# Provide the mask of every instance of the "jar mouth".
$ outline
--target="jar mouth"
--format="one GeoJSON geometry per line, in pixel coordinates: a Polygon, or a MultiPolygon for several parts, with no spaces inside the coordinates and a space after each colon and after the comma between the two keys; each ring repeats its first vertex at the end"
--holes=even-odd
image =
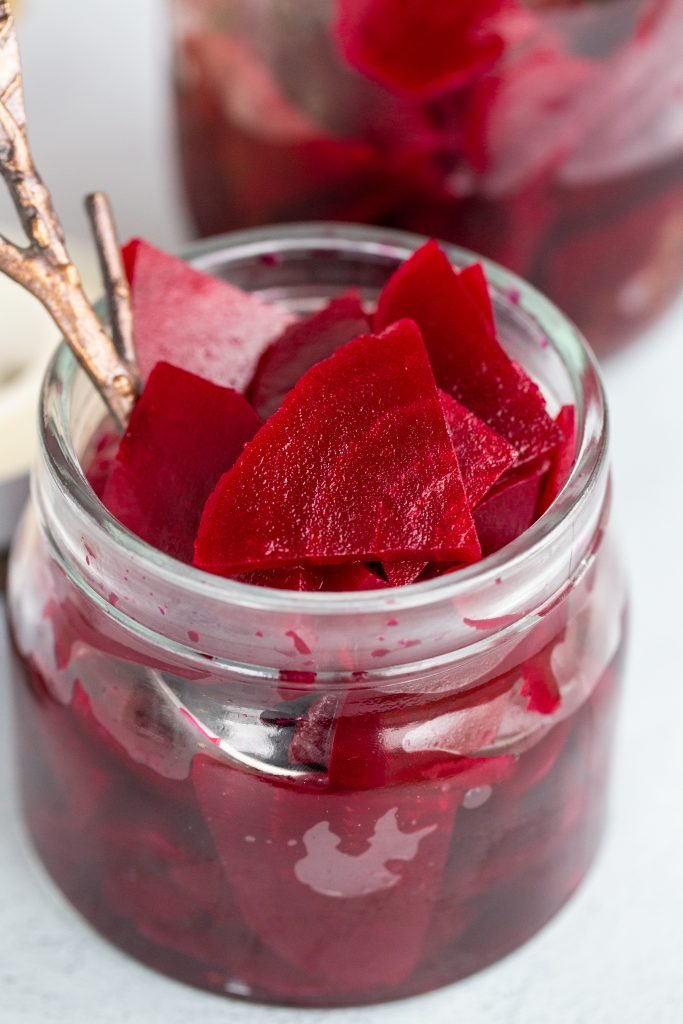
{"type": "MultiPolygon", "coordinates": [[[[525,327],[538,346],[552,348],[562,364],[577,413],[577,455],[569,479],[551,507],[517,539],[499,551],[453,573],[408,586],[384,590],[341,593],[288,591],[255,586],[220,577],[179,562],[138,538],[112,516],[93,491],[83,471],[72,432],[74,389],[83,372],[63,341],[48,367],[42,390],[40,417],[41,450],[52,480],[80,518],[147,571],[150,577],[182,589],[185,595],[255,611],[338,616],[405,611],[447,601],[465,601],[469,592],[495,581],[555,544],[566,530],[569,544],[574,524],[605,468],[608,446],[608,423],[604,391],[596,358],[576,326],[558,308],[524,280],[499,265],[467,249],[440,242],[455,267],[481,261],[485,269],[497,312],[503,308],[525,327]]],[[[304,249],[358,257],[359,250],[373,257],[400,263],[427,240],[424,236],[394,230],[333,223],[303,223],[230,233],[185,247],[180,255],[202,271],[213,272],[227,254],[235,261],[260,260],[267,263],[275,248],[280,254],[304,249]]]]}

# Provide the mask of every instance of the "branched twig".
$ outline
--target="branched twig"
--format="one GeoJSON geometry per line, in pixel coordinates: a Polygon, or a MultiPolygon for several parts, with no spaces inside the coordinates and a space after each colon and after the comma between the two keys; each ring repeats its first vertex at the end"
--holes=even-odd
{"type": "Polygon", "coordinates": [[[32,293],[46,307],[75,354],[98,388],[119,425],[125,425],[136,398],[136,380],[134,374],[118,352],[83,291],[78,273],[67,250],[61,225],[53,207],[50,195],[35,167],[27,138],[20,59],[9,0],[0,0],[0,172],[5,179],[29,243],[22,248],[0,235],[0,269],[32,293]]]}

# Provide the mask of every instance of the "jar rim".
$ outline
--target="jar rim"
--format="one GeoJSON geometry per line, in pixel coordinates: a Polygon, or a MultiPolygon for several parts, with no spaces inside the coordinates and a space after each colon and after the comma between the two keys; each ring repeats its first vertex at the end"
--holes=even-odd
{"type": "MultiPolygon", "coordinates": [[[[85,477],[70,431],[70,403],[76,378],[81,371],[75,358],[63,341],[46,371],[41,398],[40,435],[42,456],[60,490],[82,515],[152,575],[201,598],[262,612],[314,614],[318,617],[356,615],[360,612],[393,614],[448,600],[462,600],[471,589],[486,585],[556,542],[559,532],[572,529],[569,520],[579,513],[605,469],[608,447],[608,420],[604,389],[595,356],[576,326],[554,304],[516,274],[470,250],[439,241],[455,266],[481,262],[496,298],[505,298],[544,337],[560,358],[572,388],[577,410],[577,455],[569,479],[549,509],[517,539],[495,553],[459,571],[407,586],[376,591],[344,592],[299,592],[256,586],[217,576],[180,562],[146,543],[119,523],[98,498],[85,477]]],[[[274,250],[312,249],[395,256],[399,263],[428,240],[424,236],[390,229],[335,223],[298,223],[228,233],[184,247],[180,256],[207,273],[222,253],[243,257],[272,255],[274,250]]]]}

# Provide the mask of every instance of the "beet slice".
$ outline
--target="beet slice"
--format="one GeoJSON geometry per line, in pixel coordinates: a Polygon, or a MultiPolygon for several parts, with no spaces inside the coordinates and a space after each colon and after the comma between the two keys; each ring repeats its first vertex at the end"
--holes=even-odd
{"type": "MultiPolygon", "coordinates": [[[[363,790],[430,779],[448,779],[464,791],[490,780],[491,766],[497,758],[478,758],[477,752],[495,741],[512,690],[519,678],[519,671],[515,669],[463,693],[455,693],[436,698],[421,694],[419,699],[372,691],[350,692],[344,699],[336,715],[329,739],[318,737],[318,747],[330,750],[326,765],[332,786],[363,790]]],[[[507,758],[498,765],[502,778],[508,771],[507,758]]],[[[310,719],[322,724],[313,707],[307,712],[310,719]]]]}
{"type": "Polygon", "coordinates": [[[221,476],[241,454],[245,445],[260,428],[260,420],[245,399],[235,391],[221,387],[167,363],[158,363],[152,371],[145,388],[133,411],[128,427],[121,443],[102,497],[103,503],[124,526],[160,550],[182,561],[191,562],[195,538],[204,505],[221,476]]]}
{"type": "Polygon", "coordinates": [[[424,345],[413,322],[396,323],[380,336],[361,336],[306,373],[228,473],[224,475],[205,506],[195,548],[195,565],[220,574],[302,565],[419,558],[468,562],[479,558],[479,548],[457,461],[449,437],[424,345]]]}
{"type": "Polygon", "coordinates": [[[303,592],[315,592],[323,589],[325,580],[323,572],[312,566],[292,566],[291,568],[270,570],[262,569],[235,576],[237,581],[256,586],[268,587],[303,592]]]}
{"type": "Polygon", "coordinates": [[[286,394],[294,387],[301,376],[314,365],[329,357],[340,347],[370,329],[369,318],[364,312],[356,292],[348,292],[334,299],[323,309],[314,315],[291,324],[285,331],[263,354],[246,395],[264,421],[279,408],[286,394]]]}
{"type": "Polygon", "coordinates": [[[540,490],[547,467],[547,461],[538,461],[507,474],[489,493],[482,502],[474,511],[474,517],[480,542],[484,556],[493,553],[510,543],[530,527],[535,520],[540,490]]]}
{"type": "Polygon", "coordinates": [[[429,563],[422,560],[417,561],[413,560],[403,560],[403,561],[392,563],[384,563],[383,569],[391,586],[399,586],[408,585],[418,580],[422,573],[429,563]]]}
{"type": "Polygon", "coordinates": [[[405,980],[418,963],[440,885],[460,795],[443,780],[432,786],[405,786],[399,794],[392,788],[358,792],[329,790],[310,776],[304,779],[267,777],[199,756],[194,759],[192,779],[219,857],[247,925],[274,954],[312,978],[327,978],[334,984],[365,993],[405,980]]]}
{"type": "Polygon", "coordinates": [[[564,439],[553,454],[553,460],[542,487],[536,515],[541,516],[551,506],[562,490],[570,475],[575,460],[577,434],[576,419],[576,411],[574,406],[563,406],[557,416],[556,422],[562,433],[564,439]]]}
{"type": "Polygon", "coordinates": [[[145,382],[157,362],[165,361],[197,374],[214,383],[243,391],[249,382],[262,352],[278,336],[293,319],[292,315],[274,305],[266,304],[228,283],[200,272],[181,260],[159,250],[142,240],[134,239],[124,247],[123,254],[131,289],[138,361],[142,378],[145,382]]]}
{"type": "MultiPolygon", "coordinates": [[[[517,457],[517,451],[508,442],[462,405],[445,392],[441,392],[440,398],[450,436],[460,465],[466,495],[472,509],[478,503],[504,473],[511,468],[517,457]]],[[[409,585],[419,579],[429,563],[415,560],[384,564],[383,569],[391,586],[409,585]]],[[[483,301],[488,302],[488,293],[484,287],[483,301]]]]}
{"type": "Polygon", "coordinates": [[[563,638],[559,637],[554,644],[547,645],[534,657],[526,661],[522,667],[523,683],[520,692],[520,696],[528,698],[528,710],[545,715],[551,714],[559,707],[561,700],[561,695],[558,683],[552,668],[552,655],[556,644],[563,638]]]}
{"type": "Polygon", "coordinates": [[[323,589],[326,591],[337,592],[360,591],[369,590],[384,589],[389,585],[385,579],[364,563],[351,562],[333,566],[327,566],[323,568],[324,578],[323,589]]]}
{"type": "Polygon", "coordinates": [[[414,0],[338,0],[337,36],[343,54],[348,62],[364,74],[393,90],[418,96],[449,88],[459,87],[495,63],[505,48],[501,30],[496,28],[495,15],[511,5],[511,0],[478,0],[477,4],[466,4],[445,0],[432,0],[427,4],[414,0]]]}
{"type": "Polygon", "coordinates": [[[517,450],[458,401],[442,391],[441,402],[450,436],[459,462],[466,494],[472,508],[476,506],[504,473],[512,467],[517,458],[517,450]]]}
{"type": "Polygon", "coordinates": [[[435,241],[430,241],[417,251],[391,277],[380,296],[375,321],[376,330],[406,316],[416,321],[422,332],[437,383],[442,389],[467,407],[518,450],[520,463],[553,449],[561,442],[560,430],[548,414],[542,392],[527,375],[517,370],[490,328],[490,312],[474,296],[481,291],[482,268],[476,265],[457,272],[435,241]]]}

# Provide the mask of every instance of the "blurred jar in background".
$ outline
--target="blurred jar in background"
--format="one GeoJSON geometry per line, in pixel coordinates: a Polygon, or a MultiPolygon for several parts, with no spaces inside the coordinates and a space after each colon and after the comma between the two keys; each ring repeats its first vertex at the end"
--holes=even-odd
{"type": "Polygon", "coordinates": [[[673,298],[683,279],[683,61],[679,58],[683,26],[682,0],[197,0],[172,0],[179,143],[187,200],[201,235],[265,223],[307,219],[362,221],[409,229],[469,246],[505,264],[549,294],[581,326],[600,353],[617,346],[642,329],[673,298]]]}

